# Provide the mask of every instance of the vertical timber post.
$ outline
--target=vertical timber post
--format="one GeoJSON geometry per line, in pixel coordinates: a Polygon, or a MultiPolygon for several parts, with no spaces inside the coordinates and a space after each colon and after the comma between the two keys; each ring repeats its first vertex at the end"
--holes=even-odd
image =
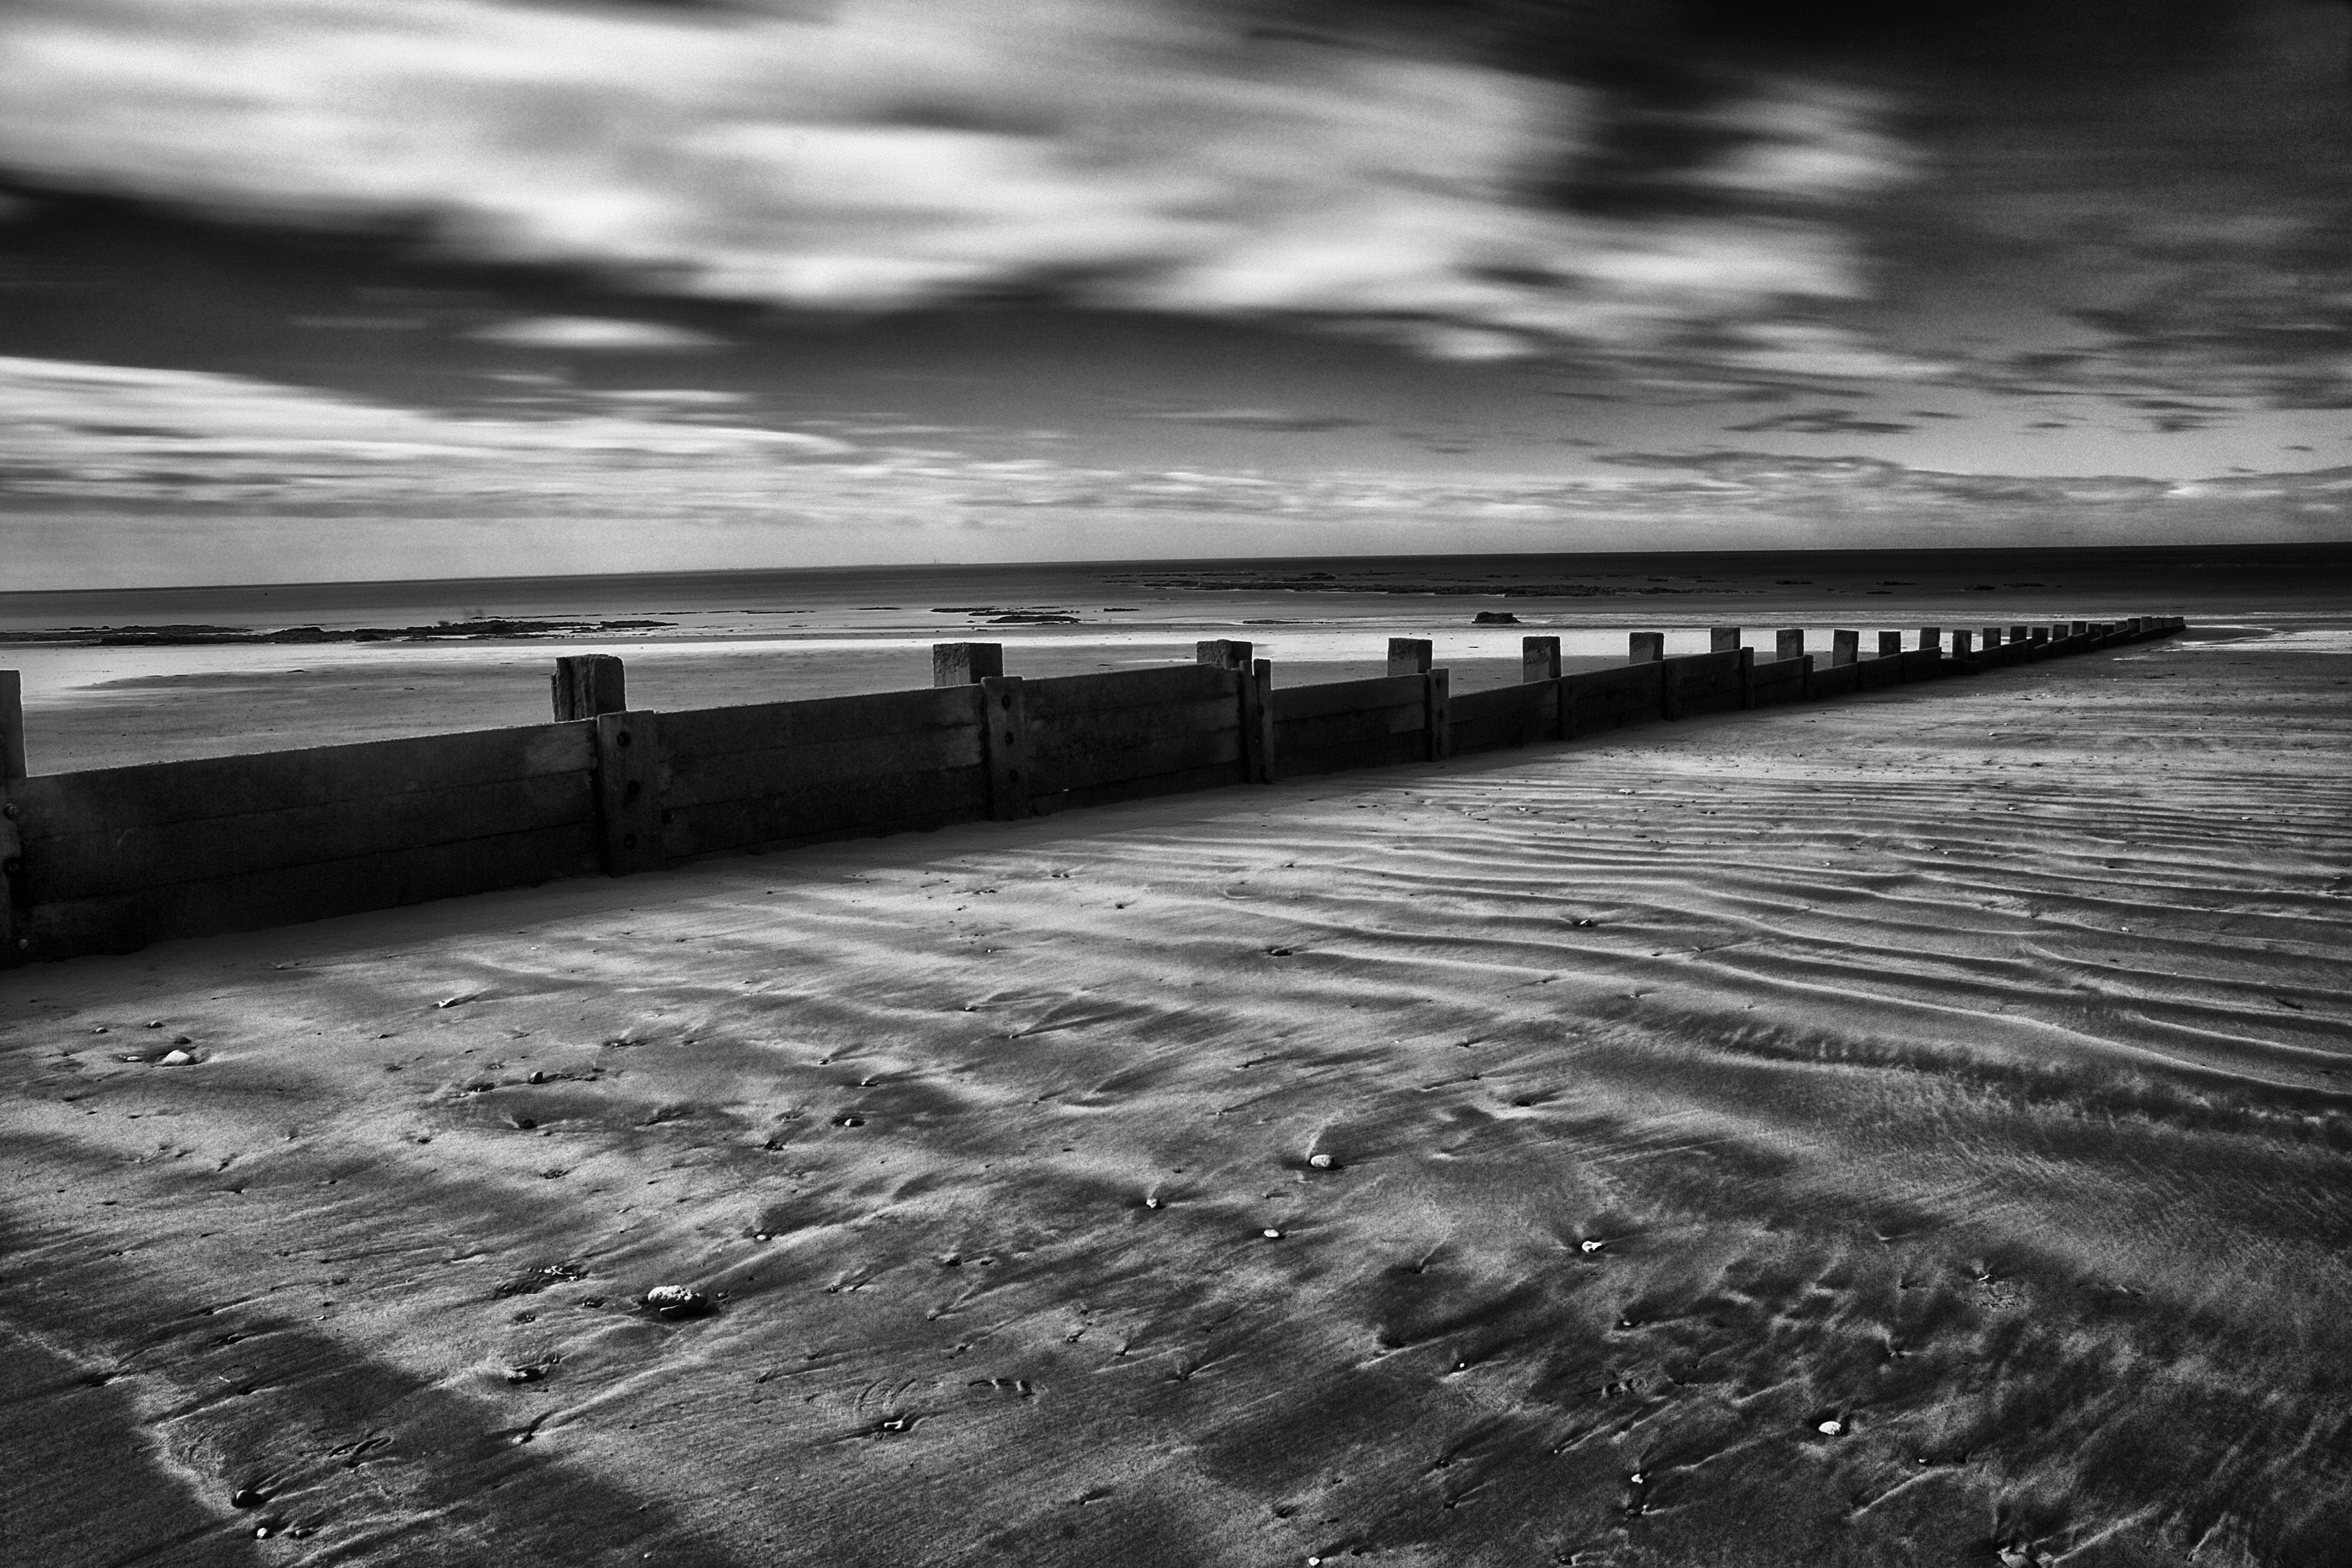
{"type": "Polygon", "coordinates": [[[1660,632],[1636,632],[1629,635],[1628,663],[1634,664],[1662,661],[1664,658],[1664,634],[1660,632]]]}
{"type": "Polygon", "coordinates": [[[1973,635],[1969,629],[1956,629],[1952,634],[1952,655],[1955,659],[1969,659],[1973,658],[1973,635]]]}
{"type": "Polygon", "coordinates": [[[23,861],[21,809],[11,797],[8,784],[27,774],[23,726],[20,673],[14,670],[0,671],[0,969],[24,962],[32,942],[28,931],[31,900],[23,861]]]}
{"type": "Polygon", "coordinates": [[[1433,658],[1433,643],[1427,639],[1392,637],[1388,641],[1387,673],[1391,676],[1412,674],[1425,675],[1431,671],[1433,658]]]}
{"type": "Polygon", "coordinates": [[[1738,648],[1738,708],[1743,710],[1752,710],[1754,703],[1753,679],[1754,661],[1754,648],[1743,646],[1738,648]]]}
{"type": "Polygon", "coordinates": [[[1741,639],[1743,628],[1737,626],[1715,626],[1710,628],[1710,652],[1737,651],[1742,645],[1741,639]]]}
{"type": "Polygon", "coordinates": [[[1923,650],[1933,649],[1941,652],[1942,628],[1936,626],[1922,626],[1919,632],[1919,647],[1923,650]]]}
{"type": "Polygon", "coordinates": [[[998,676],[981,679],[984,744],[989,768],[991,815],[995,821],[1019,821],[1031,815],[1030,773],[1026,757],[1025,724],[1021,678],[998,676]]]}
{"type": "Polygon", "coordinates": [[[1003,646],[995,643],[946,643],[932,645],[933,688],[942,688],[971,685],[1003,674],[1003,646]]]}
{"type": "Polygon", "coordinates": [[[1858,630],[1840,629],[1832,631],[1832,648],[1831,663],[1833,667],[1857,663],[1859,659],[1860,634],[1858,630]]]}
{"type": "Polygon", "coordinates": [[[1218,639],[1199,641],[1195,646],[1197,664],[1232,671],[1235,675],[1240,742],[1239,768],[1241,783],[1265,782],[1262,735],[1261,694],[1253,675],[1254,645],[1247,641],[1218,639]]]}
{"type": "Polygon", "coordinates": [[[1882,658],[1898,657],[1902,652],[1902,634],[1898,631],[1882,631],[1877,634],[1877,657],[1882,658]]]}
{"type": "Polygon", "coordinates": [[[1276,713],[1272,695],[1273,662],[1266,659],[1257,659],[1253,662],[1248,678],[1253,693],[1255,730],[1255,754],[1257,769],[1255,782],[1270,784],[1276,781],[1276,713]]]}
{"type": "Polygon", "coordinates": [[[1775,634],[1775,660],[1787,660],[1804,657],[1804,628],[1780,628],[1775,634]]]}
{"type": "Polygon", "coordinates": [[[596,777],[605,873],[616,877],[657,868],[665,864],[663,787],[658,715],[651,710],[625,710],[595,715],[596,777]]]}
{"type": "Polygon", "coordinates": [[[558,722],[579,721],[627,710],[624,660],[611,655],[586,655],[559,658],[551,679],[553,718],[558,722]]]}
{"type": "Polygon", "coordinates": [[[1567,738],[1562,710],[1560,637],[1555,636],[1532,636],[1522,637],[1522,684],[1549,683],[1550,689],[1544,694],[1548,700],[1528,713],[1521,729],[1522,742],[1540,738],[1567,738]]]}
{"type": "Polygon", "coordinates": [[[1452,751],[1450,727],[1450,671],[1439,668],[1427,671],[1423,676],[1425,694],[1424,719],[1428,741],[1427,755],[1432,762],[1450,757],[1452,751]]]}

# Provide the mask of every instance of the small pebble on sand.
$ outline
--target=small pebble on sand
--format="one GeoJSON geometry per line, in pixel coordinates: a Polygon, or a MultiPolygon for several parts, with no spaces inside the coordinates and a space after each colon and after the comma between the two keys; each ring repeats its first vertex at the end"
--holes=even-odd
{"type": "Polygon", "coordinates": [[[1268,1227],[1261,1231],[1262,1237],[1268,1239],[1281,1239],[1284,1236],[1284,1232],[1277,1228],[1268,1227]]]}
{"type": "Polygon", "coordinates": [[[1842,1434],[1844,1429],[1844,1425],[1842,1420],[1832,1418],[1820,1422],[1817,1426],[1817,1430],[1823,1435],[1835,1436],[1842,1434]]]}
{"type": "Polygon", "coordinates": [[[1580,1252],[1588,1255],[1597,1253],[1603,1249],[1605,1244],[1598,1239],[1584,1239],[1579,1243],[1580,1252]]]}
{"type": "Polygon", "coordinates": [[[173,1067],[193,1064],[196,1059],[191,1053],[184,1049],[174,1048],[159,1058],[159,1066],[173,1067]]]}
{"type": "Polygon", "coordinates": [[[1317,1152],[1310,1155],[1307,1162],[1310,1167],[1320,1170],[1327,1170],[1334,1168],[1336,1163],[1332,1155],[1327,1152],[1317,1152]]]}

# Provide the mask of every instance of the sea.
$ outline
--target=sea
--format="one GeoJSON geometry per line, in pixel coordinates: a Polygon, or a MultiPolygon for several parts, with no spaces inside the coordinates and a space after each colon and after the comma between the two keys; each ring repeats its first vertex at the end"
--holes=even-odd
{"type": "Polygon", "coordinates": [[[2352,626],[2352,544],[2147,549],[1462,555],[903,566],[244,585],[0,594],[0,668],[19,672],[32,772],[59,771],[539,721],[550,716],[547,679],[559,655],[596,652],[623,658],[633,707],[680,709],[928,686],[933,644],[999,643],[1008,673],[1041,677],[1191,661],[1202,639],[1246,640],[1283,685],[1381,673],[1391,637],[1426,638],[1459,691],[1518,680],[1525,637],[1558,636],[1569,669],[1623,661],[1632,632],[1662,631],[1669,654],[1705,650],[1713,627],[1734,626],[1760,648],[1790,627],[1824,650],[1833,630],[1898,631],[1914,647],[1919,631],[2172,613],[2241,635],[2340,636],[2352,626]]]}

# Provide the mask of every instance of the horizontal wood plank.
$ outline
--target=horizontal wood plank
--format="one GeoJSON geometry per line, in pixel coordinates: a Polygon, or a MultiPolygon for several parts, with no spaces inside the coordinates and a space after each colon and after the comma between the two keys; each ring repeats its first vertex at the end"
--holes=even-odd
{"type": "Polygon", "coordinates": [[[1294,778],[1397,765],[1427,760],[1425,738],[1416,731],[1333,745],[1277,749],[1276,763],[1276,778],[1294,778]]]}
{"type": "Polygon", "coordinates": [[[36,902],[62,902],[128,893],[135,889],[232,878],[284,868],[326,863],[564,826],[592,833],[597,821],[590,774],[581,772],[253,814],[49,837],[28,847],[25,858],[28,885],[36,902]]]}
{"type": "Polygon", "coordinates": [[[1055,722],[1072,716],[1114,710],[1181,704],[1222,700],[1238,709],[1241,673],[1220,666],[1175,665],[1142,669],[1023,680],[1024,710],[1032,725],[1055,722]]]}
{"type": "Polygon", "coordinates": [[[1129,736],[1094,745],[1085,733],[1063,735],[1056,745],[1045,745],[1034,735],[1029,753],[1030,788],[1033,799],[1040,794],[1103,787],[1120,782],[1204,768],[1225,767],[1234,782],[1240,782],[1244,746],[1238,725],[1217,731],[1172,731],[1157,736],[1129,736]]]}
{"type": "Polygon", "coordinates": [[[985,766],[975,765],[888,778],[866,777],[812,784],[757,797],[670,807],[664,840],[673,857],[698,857],[793,840],[858,836],[919,818],[936,822],[985,819],[989,813],[988,775],[985,766]]]}
{"type": "Polygon", "coordinates": [[[978,727],[980,721],[980,688],[961,686],[662,712],[661,728],[665,753],[673,765],[724,755],[828,744],[903,733],[978,727]]]}
{"type": "Polygon", "coordinates": [[[1553,680],[1542,680],[1452,697],[1451,705],[1451,752],[1457,754],[1504,748],[1558,738],[1558,688],[1553,680]]]}
{"type": "Polygon", "coordinates": [[[590,724],[577,721],[37,775],[10,784],[11,800],[20,807],[20,826],[28,844],[40,839],[217,817],[246,816],[341,801],[356,801],[578,772],[593,767],[593,743],[590,724]]]}
{"type": "Polygon", "coordinates": [[[1416,675],[1378,677],[1274,689],[1275,716],[1279,724],[1308,720],[1328,715],[1423,703],[1425,688],[1423,677],[1416,675]]]}
{"type": "Polygon", "coordinates": [[[37,958],[130,951],[157,941],[259,929],[594,874],[601,869],[600,843],[593,826],[572,825],[268,870],[36,906],[29,923],[37,958]]]}
{"type": "MultiPolygon", "coordinates": [[[[1423,737],[1427,719],[1427,709],[1417,700],[1412,706],[1352,710],[1276,723],[1276,758],[1334,747],[1359,746],[1384,746],[1395,736],[1423,737]]],[[[1426,740],[1418,742],[1426,750],[1426,740]]]]}
{"type": "MultiPolygon", "coordinates": [[[[746,799],[845,782],[975,766],[984,763],[982,732],[976,724],[949,728],[898,731],[785,748],[700,755],[681,761],[671,753],[664,803],[674,808],[746,799]]],[[[664,742],[667,742],[670,715],[662,715],[664,742]]]]}
{"type": "Polygon", "coordinates": [[[1854,664],[1842,665],[1828,665],[1817,661],[1810,682],[1809,696],[1816,700],[1850,694],[1857,689],[1859,666],[1854,664]]]}
{"type": "Polygon", "coordinates": [[[1078,807],[1109,805],[1128,801],[1197,792],[1242,783],[1237,761],[1116,780],[1033,796],[1033,805],[1042,815],[1078,807]]]}

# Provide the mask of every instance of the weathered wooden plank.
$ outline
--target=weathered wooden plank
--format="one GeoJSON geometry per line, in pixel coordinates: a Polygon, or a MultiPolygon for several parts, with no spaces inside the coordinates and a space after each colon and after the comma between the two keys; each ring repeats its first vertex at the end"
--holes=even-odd
{"type": "Polygon", "coordinates": [[[1899,657],[1900,679],[1908,681],[1936,679],[1945,674],[1941,647],[1927,647],[1905,652],[1899,657]]]}
{"type": "Polygon", "coordinates": [[[593,765],[593,741],[587,724],[551,724],[38,775],[11,784],[26,843],[79,833],[254,814],[333,801],[367,799],[587,770],[593,765]]]}
{"type": "Polygon", "coordinates": [[[1425,761],[1425,742],[1417,729],[1372,741],[1307,748],[1285,748],[1283,769],[1285,778],[1302,777],[1396,765],[1425,761]]]}
{"type": "Polygon", "coordinates": [[[1554,679],[1543,679],[1454,697],[1452,702],[1451,752],[1460,754],[1523,745],[1557,737],[1559,690],[1554,679]]]}
{"type": "Polygon", "coordinates": [[[1899,656],[1874,658],[1861,661],[1854,666],[1856,672],[1856,690],[1871,690],[1899,684],[1902,679],[1902,668],[1899,656]]]}
{"type": "Polygon", "coordinates": [[[147,889],[108,896],[36,905],[30,922],[31,957],[59,958],[93,952],[130,951],[152,942],[283,925],[591,874],[601,868],[600,843],[593,825],[581,823],[147,889]]]}
{"type": "Polygon", "coordinates": [[[1662,710],[1666,718],[1677,718],[1733,710],[1739,706],[1741,658],[1738,647],[1706,654],[1684,656],[1662,660],[1662,710]]]}
{"type": "Polygon", "coordinates": [[[1238,759],[1199,767],[1122,779],[1052,793],[1037,799],[1034,808],[1042,814],[1181,794],[1232,785],[1238,782],[1238,759]]]}
{"type": "Polygon", "coordinates": [[[1024,682],[1024,702],[1032,724],[1105,710],[1168,705],[1218,699],[1237,702],[1241,672],[1212,665],[1191,664],[1137,670],[1034,679],[1024,682]]]}
{"type": "Polygon", "coordinates": [[[1807,685],[1807,697],[1815,700],[1851,694],[1856,689],[1859,664],[1822,664],[1816,662],[1807,685]]]}
{"type": "Polygon", "coordinates": [[[24,862],[26,890],[35,902],[60,902],[118,895],[142,889],[231,878],[289,867],[341,860],[552,827],[593,828],[597,819],[591,774],[582,772],[240,816],[83,833],[41,840],[24,862]]]}
{"type": "Polygon", "coordinates": [[[1228,771],[1227,783],[1245,782],[1244,736],[1237,724],[1219,730],[1172,731],[1155,735],[1148,731],[1100,741],[1082,731],[1064,734],[1050,750],[1032,730],[1031,791],[1033,801],[1043,795],[1100,787],[1123,781],[1223,765],[1228,771]]]}
{"type": "Polygon", "coordinates": [[[1238,731],[1241,722],[1238,693],[1230,692],[1204,699],[1147,706],[1041,716],[1033,710],[1028,713],[1026,742],[1033,767],[1042,771],[1051,766],[1051,760],[1068,755],[1091,754],[1155,741],[1171,734],[1201,735],[1238,731]]]}
{"type": "Polygon", "coordinates": [[[1657,720],[1662,710],[1663,662],[1655,659],[1637,664],[1585,672],[1563,678],[1563,713],[1572,734],[1657,720]]]}
{"type": "MultiPolygon", "coordinates": [[[[1426,719],[1426,706],[1417,702],[1412,705],[1352,710],[1281,723],[1277,728],[1277,744],[1283,754],[1336,747],[1384,745],[1390,736],[1422,734],[1426,719]]],[[[1426,752],[1426,740],[1418,742],[1426,752]]]]}
{"type": "Polygon", "coordinates": [[[1249,776],[1252,782],[1269,784],[1275,781],[1275,721],[1272,697],[1273,668],[1271,660],[1255,659],[1244,696],[1243,721],[1248,752],[1249,776]]]}
{"type": "Polygon", "coordinates": [[[983,737],[977,725],[857,737],[791,748],[709,755],[688,762],[671,761],[665,803],[672,808],[757,797],[781,790],[843,780],[984,764],[983,737]]]}
{"type": "Polygon", "coordinates": [[[1381,709],[1423,702],[1423,689],[1420,675],[1378,677],[1275,689],[1276,721],[1285,723],[1352,711],[1381,709]]]}
{"type": "Polygon", "coordinates": [[[814,842],[985,819],[992,814],[989,769],[975,764],[895,777],[832,780],[793,787],[759,797],[673,807],[666,833],[673,858],[697,858],[796,842],[814,842]]]}
{"type": "Polygon", "coordinates": [[[663,735],[666,753],[675,765],[736,752],[769,751],[912,731],[976,726],[980,721],[978,686],[961,686],[663,712],[663,735]]]}

